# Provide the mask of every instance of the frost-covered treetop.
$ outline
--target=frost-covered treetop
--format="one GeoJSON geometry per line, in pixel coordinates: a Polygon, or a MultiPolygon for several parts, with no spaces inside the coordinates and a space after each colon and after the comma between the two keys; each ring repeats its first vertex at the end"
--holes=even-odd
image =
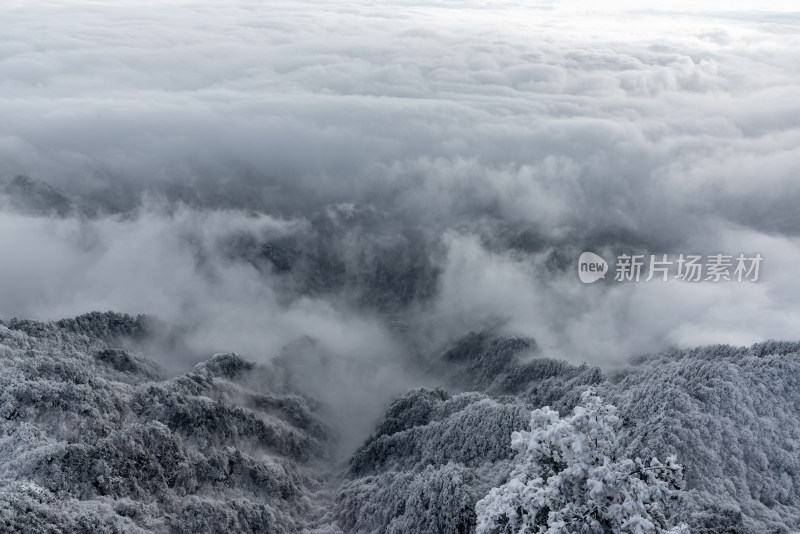
{"type": "MultiPolygon", "coordinates": [[[[619,422],[615,406],[606,404],[590,389],[581,396],[582,402],[569,417],[561,418],[557,412],[546,407],[532,411],[529,431],[515,432],[512,436],[512,448],[518,452],[518,463],[505,484],[493,489],[476,505],[478,534],[516,533],[561,534],[627,533],[634,534],[660,534],[668,530],[660,507],[681,488],[682,468],[672,456],[663,464],[654,458],[649,462],[616,457],[617,443],[616,432],[619,422]]],[[[684,531],[684,526],[670,532],[684,531]]]]}

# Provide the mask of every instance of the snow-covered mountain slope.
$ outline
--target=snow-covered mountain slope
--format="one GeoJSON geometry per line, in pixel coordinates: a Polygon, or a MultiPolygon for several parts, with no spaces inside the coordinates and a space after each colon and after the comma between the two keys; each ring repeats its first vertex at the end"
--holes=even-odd
{"type": "Polygon", "coordinates": [[[686,480],[691,491],[687,498],[696,507],[718,511],[721,515],[731,517],[741,512],[746,523],[758,531],[773,531],[783,525],[793,530],[800,529],[800,368],[800,343],[766,342],[747,347],[714,346],[666,353],[639,361],[622,380],[607,388],[609,400],[618,405],[627,422],[624,428],[625,454],[666,456],[675,453],[686,466],[686,480]]]}
{"type": "Polygon", "coordinates": [[[671,509],[674,519],[688,522],[693,532],[772,532],[800,528],[800,470],[798,466],[800,343],[766,343],[747,348],[717,346],[641,358],[610,377],[589,366],[575,366],[536,355],[532,339],[502,337],[489,332],[470,334],[434,359],[430,368],[447,388],[415,388],[393,400],[371,434],[342,466],[332,456],[337,438],[324,405],[295,393],[280,360],[260,366],[233,354],[218,354],[177,376],[166,377],[154,361],[131,348],[155,329],[151,319],[108,313],[95,313],[53,323],[13,320],[0,324],[0,530],[7,532],[164,532],[469,533],[475,527],[475,503],[506,479],[515,462],[510,433],[528,428],[532,408],[548,405],[565,414],[577,404],[581,392],[591,387],[617,406],[622,420],[620,453],[628,458],[676,455],[684,467],[688,492],[671,509]]]}
{"type": "Polygon", "coordinates": [[[217,355],[183,375],[169,379],[160,378],[149,361],[111,345],[120,334],[134,335],[146,328],[145,319],[109,314],[95,314],[68,321],[46,324],[15,320],[0,326],[0,389],[0,529],[6,532],[297,532],[303,527],[302,518],[314,518],[318,506],[308,497],[319,485],[310,466],[325,455],[328,429],[306,400],[295,395],[261,394],[247,388],[242,381],[255,370],[253,365],[232,354],[217,355]]]}
{"type": "Polygon", "coordinates": [[[529,353],[531,340],[496,338],[487,333],[475,333],[455,345],[441,359],[458,363],[449,379],[484,391],[451,395],[442,390],[417,389],[395,399],[375,431],[350,460],[350,477],[339,496],[337,518],[351,532],[471,532],[475,502],[505,479],[515,462],[510,446],[512,432],[527,429],[531,408],[548,405],[565,414],[577,404],[580,393],[591,386],[619,407],[622,420],[620,451],[621,457],[664,458],[675,453],[684,467],[687,490],[671,508],[674,522],[686,521],[694,532],[779,532],[800,529],[800,488],[798,484],[800,393],[800,344],[769,342],[746,348],[715,346],[644,357],[609,379],[597,369],[538,357],[522,361],[517,357],[529,353]],[[436,512],[421,514],[419,506],[436,512]]]}

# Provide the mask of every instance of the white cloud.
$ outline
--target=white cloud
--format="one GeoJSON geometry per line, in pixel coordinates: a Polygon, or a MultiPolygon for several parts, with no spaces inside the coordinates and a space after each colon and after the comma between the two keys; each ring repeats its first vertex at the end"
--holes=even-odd
{"type": "Polygon", "coordinates": [[[44,3],[9,1],[0,6],[0,175],[30,174],[89,204],[101,198],[107,209],[133,206],[144,188],[199,206],[172,215],[146,210],[132,219],[48,220],[2,213],[0,245],[12,252],[1,263],[3,315],[64,316],[99,307],[151,312],[219,328],[201,331],[196,340],[217,346],[235,339],[244,350],[270,352],[293,336],[320,331],[341,351],[391,345],[377,320],[367,312],[339,316],[338,304],[316,298],[282,303],[270,278],[241,262],[225,262],[222,252],[201,269],[189,242],[215,243],[232,232],[273,232],[286,221],[249,217],[239,209],[294,210],[300,225],[320,206],[340,202],[369,202],[447,246],[439,299],[432,304],[448,328],[476,326],[482,316],[507,313],[515,330],[535,335],[551,354],[602,362],[670,345],[796,337],[797,319],[782,278],[795,262],[800,223],[796,215],[800,70],[800,18],[791,2],[670,2],[645,10],[639,2],[366,2],[87,2],[64,0],[44,3]],[[581,245],[612,249],[613,242],[658,253],[724,248],[763,253],[770,276],[754,286],[635,286],[602,290],[575,286],[571,271],[553,270],[547,259],[556,251],[579,254],[581,245]],[[534,232],[542,242],[535,250],[506,250],[497,226],[534,232]],[[343,329],[361,332],[362,338],[337,334],[343,329]]]}

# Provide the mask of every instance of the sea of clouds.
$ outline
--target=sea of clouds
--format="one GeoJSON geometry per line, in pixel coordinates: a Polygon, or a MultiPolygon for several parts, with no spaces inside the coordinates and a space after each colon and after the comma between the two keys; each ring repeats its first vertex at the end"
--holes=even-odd
{"type": "MultiPolygon", "coordinates": [[[[416,381],[401,364],[410,345],[398,337],[395,318],[422,340],[415,350],[432,352],[460,335],[499,321],[508,333],[535,337],[541,354],[609,367],[637,353],[714,343],[746,344],[770,338],[797,339],[800,328],[800,214],[800,15],[792,1],[668,2],[646,7],[640,2],[405,1],[401,2],[161,0],[157,2],[59,0],[35,3],[11,0],[0,5],[0,177],[26,175],[49,185],[77,206],[68,216],[26,211],[9,195],[0,215],[0,317],[56,319],[98,309],[153,314],[188,331],[186,344],[199,353],[233,349],[254,358],[271,358],[295,340],[312,337],[335,359],[348,360],[349,386],[365,384],[383,372],[396,389],[416,381]],[[366,205],[399,227],[421,231],[438,273],[434,295],[391,320],[340,295],[299,293],[286,298],[283,279],[231,254],[229,243],[245,236],[258,244],[306,232],[316,214],[366,205]],[[584,287],[576,277],[576,259],[584,249],[612,258],[617,253],[760,253],[764,258],[758,283],[600,283],[584,287]]],[[[342,253],[358,257],[358,245],[342,253]]]]}

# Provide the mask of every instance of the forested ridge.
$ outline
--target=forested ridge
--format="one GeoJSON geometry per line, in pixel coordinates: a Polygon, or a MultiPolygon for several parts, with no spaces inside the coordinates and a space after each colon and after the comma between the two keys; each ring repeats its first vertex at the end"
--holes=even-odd
{"type": "Polygon", "coordinates": [[[8,532],[237,532],[418,533],[475,532],[477,502],[506,482],[520,460],[512,445],[512,433],[531,430],[531,411],[548,405],[566,418],[589,389],[617,408],[619,440],[613,443],[620,458],[678,458],[686,486],[664,511],[671,524],[686,523],[692,532],[780,532],[800,528],[800,424],[800,343],[769,342],[746,347],[712,346],[639,357],[612,374],[530,354],[534,340],[505,337],[491,330],[470,334],[431,359],[430,366],[441,374],[441,388],[413,388],[393,400],[362,445],[343,462],[330,455],[341,431],[331,424],[324,403],[293,391],[291,377],[280,358],[260,364],[234,354],[218,354],[177,376],[167,376],[157,363],[157,355],[137,352],[134,344],[160,327],[152,318],[111,313],[95,313],[56,322],[9,320],[0,324],[0,525],[8,532]]]}

